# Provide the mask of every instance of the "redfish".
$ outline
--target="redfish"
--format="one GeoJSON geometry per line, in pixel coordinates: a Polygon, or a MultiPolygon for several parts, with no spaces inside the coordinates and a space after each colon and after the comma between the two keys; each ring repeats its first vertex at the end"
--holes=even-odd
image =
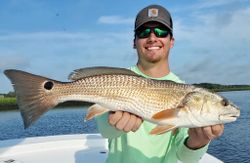
{"type": "Polygon", "coordinates": [[[160,134],[181,127],[193,128],[232,122],[236,120],[240,114],[239,108],[234,104],[225,98],[206,89],[187,84],[181,84],[170,81],[162,81],[144,78],[127,69],[106,67],[90,67],[76,70],[69,75],[70,82],[62,82],[18,70],[5,70],[5,74],[11,81],[15,90],[17,101],[23,120],[25,128],[29,127],[32,124],[43,114],[60,103],[68,101],[83,101],[98,104],[91,107],[88,111],[86,118],[88,120],[94,117],[109,111],[113,111],[120,110],[132,113],[150,122],[157,124],[157,127],[152,130],[149,134],[160,134]]]}

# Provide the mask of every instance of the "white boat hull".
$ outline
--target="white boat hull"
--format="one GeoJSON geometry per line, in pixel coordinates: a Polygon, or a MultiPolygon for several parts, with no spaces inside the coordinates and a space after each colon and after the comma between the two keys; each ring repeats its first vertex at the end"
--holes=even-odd
{"type": "MultiPolygon", "coordinates": [[[[80,163],[84,162],[99,163],[104,163],[108,152],[107,145],[107,141],[98,134],[78,134],[76,135],[61,135],[57,136],[35,137],[29,138],[0,141],[0,163],[53,163],[57,162],[64,163],[80,163]]],[[[199,163],[221,163],[223,162],[214,157],[208,154],[205,154],[199,163]]]]}

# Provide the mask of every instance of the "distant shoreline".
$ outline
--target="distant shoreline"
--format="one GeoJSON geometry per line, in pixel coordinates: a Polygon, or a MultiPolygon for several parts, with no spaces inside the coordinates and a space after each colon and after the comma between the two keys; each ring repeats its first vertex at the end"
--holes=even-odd
{"type": "Polygon", "coordinates": [[[217,88],[219,89],[210,89],[211,91],[216,92],[228,92],[232,91],[230,92],[237,91],[250,91],[250,88],[248,89],[232,88],[225,89],[221,88],[223,89],[217,88]]]}
{"type": "Polygon", "coordinates": [[[202,83],[198,84],[193,84],[193,85],[204,88],[208,89],[215,92],[221,92],[236,91],[249,91],[250,89],[250,85],[225,85],[217,84],[205,83],[202,83]]]}

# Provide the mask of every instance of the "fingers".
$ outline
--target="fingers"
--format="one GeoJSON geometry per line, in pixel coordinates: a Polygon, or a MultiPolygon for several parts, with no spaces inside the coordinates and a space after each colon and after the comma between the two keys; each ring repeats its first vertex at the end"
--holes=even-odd
{"type": "Polygon", "coordinates": [[[218,124],[220,125],[216,125],[204,127],[202,129],[205,136],[210,140],[212,140],[219,137],[220,136],[221,136],[224,130],[224,125],[218,124]]]}
{"type": "Polygon", "coordinates": [[[123,112],[121,111],[117,111],[115,112],[110,112],[109,118],[109,122],[112,126],[116,126],[115,125],[121,118],[123,114],[123,112]]]}
{"type": "Polygon", "coordinates": [[[140,126],[142,122],[142,119],[133,114],[126,112],[121,111],[117,111],[115,112],[111,112],[109,116],[109,124],[113,126],[119,130],[126,132],[132,131],[135,132],[140,126]]]}
{"type": "MultiPolygon", "coordinates": [[[[136,122],[136,118],[137,118],[135,115],[131,114],[130,117],[127,122],[124,128],[123,127],[123,131],[127,132],[132,131],[133,128],[136,122]]],[[[124,115],[126,113],[125,111],[124,115]]],[[[129,114],[128,112],[127,114],[129,114]]]]}
{"type": "Polygon", "coordinates": [[[222,124],[218,124],[220,125],[216,125],[204,127],[194,128],[190,128],[188,132],[189,136],[189,138],[187,142],[187,146],[191,148],[192,149],[196,149],[202,147],[208,143],[212,140],[221,136],[224,130],[224,125],[222,124]]]}
{"type": "Polygon", "coordinates": [[[203,132],[203,134],[207,139],[211,140],[215,138],[215,137],[212,131],[212,127],[208,126],[209,127],[205,127],[201,128],[203,132]]]}
{"type": "Polygon", "coordinates": [[[205,127],[195,128],[191,128],[190,131],[191,132],[194,134],[196,135],[194,136],[203,137],[210,140],[214,139],[222,135],[222,134],[224,130],[224,126],[223,124],[219,124],[217,125],[209,126],[205,127]]]}
{"type": "Polygon", "coordinates": [[[138,117],[137,116],[135,124],[132,129],[133,132],[137,131],[139,128],[142,122],[142,118],[138,117]]]}
{"type": "Polygon", "coordinates": [[[190,128],[189,130],[189,134],[190,136],[199,137],[203,137],[207,138],[207,137],[204,133],[203,129],[200,127],[198,128],[190,128]]]}
{"type": "Polygon", "coordinates": [[[222,124],[218,124],[220,125],[216,125],[212,126],[212,130],[214,135],[217,137],[221,136],[223,134],[224,130],[224,125],[222,124]]]}
{"type": "Polygon", "coordinates": [[[116,124],[116,128],[120,129],[118,130],[122,130],[126,132],[127,132],[125,129],[126,126],[130,119],[130,117],[129,113],[125,112],[123,112],[123,114],[121,118],[116,124]]]}

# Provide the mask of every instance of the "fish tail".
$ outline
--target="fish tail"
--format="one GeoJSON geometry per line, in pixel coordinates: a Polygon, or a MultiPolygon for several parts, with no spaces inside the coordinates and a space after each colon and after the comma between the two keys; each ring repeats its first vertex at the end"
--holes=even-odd
{"type": "Polygon", "coordinates": [[[21,113],[24,124],[25,129],[27,128],[37,120],[37,119],[51,108],[55,107],[58,103],[58,101],[57,96],[55,96],[52,90],[54,89],[55,84],[60,82],[58,82],[41,76],[39,76],[22,71],[9,69],[4,71],[5,75],[10,79],[14,88],[16,95],[18,107],[21,113]]]}

